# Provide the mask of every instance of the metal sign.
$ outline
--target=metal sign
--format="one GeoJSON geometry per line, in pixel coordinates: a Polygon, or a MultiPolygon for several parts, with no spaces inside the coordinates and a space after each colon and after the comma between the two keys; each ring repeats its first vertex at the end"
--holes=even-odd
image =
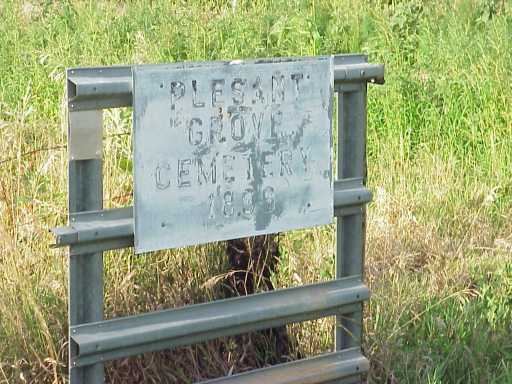
{"type": "Polygon", "coordinates": [[[135,230],[135,248],[137,253],[301,228],[330,223],[333,216],[331,143],[331,124],[333,73],[331,56],[305,59],[238,62],[179,65],[146,65],[133,67],[135,230]]]}

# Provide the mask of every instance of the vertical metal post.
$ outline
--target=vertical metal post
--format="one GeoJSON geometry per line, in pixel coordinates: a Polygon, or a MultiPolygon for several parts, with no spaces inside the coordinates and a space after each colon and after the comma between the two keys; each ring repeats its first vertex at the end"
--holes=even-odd
{"type": "MultiPolygon", "coordinates": [[[[338,140],[337,175],[338,179],[361,177],[365,184],[366,170],[366,83],[351,87],[349,92],[338,92],[338,140]]],[[[338,217],[337,221],[336,242],[336,278],[354,275],[362,275],[364,267],[365,215],[364,206],[359,213],[346,216],[338,217]]],[[[346,317],[337,317],[336,322],[335,343],[336,351],[351,347],[361,345],[362,337],[362,303],[360,310],[346,317]]]]}
{"type": "MultiPolygon", "coordinates": [[[[71,245],[69,263],[69,326],[91,322],[103,320],[103,254],[101,253],[75,255],[71,245]]],[[[70,221],[72,221],[72,213],[84,211],[102,209],[103,204],[102,181],[102,158],[93,158],[81,159],[88,156],[73,156],[73,149],[70,145],[69,178],[69,205],[70,221]]],[[[77,348],[70,338],[69,351],[69,374],[70,384],[95,384],[104,382],[104,372],[102,363],[80,368],[73,367],[73,357],[78,354],[77,348]]],[[[68,121],[68,140],[75,130],[78,118],[72,114],[80,114],[80,128],[90,125],[90,136],[101,131],[102,111],[89,111],[87,112],[69,112],[68,121]]],[[[94,152],[95,157],[101,157],[101,153],[94,152]]]]}

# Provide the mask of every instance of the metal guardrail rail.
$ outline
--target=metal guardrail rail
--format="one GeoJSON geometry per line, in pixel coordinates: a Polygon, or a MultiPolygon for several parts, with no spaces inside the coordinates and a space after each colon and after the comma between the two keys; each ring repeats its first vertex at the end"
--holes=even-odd
{"type": "Polygon", "coordinates": [[[314,319],[331,315],[349,313],[355,309],[350,304],[361,302],[369,298],[369,290],[362,282],[359,275],[329,282],[273,291],[173,309],[70,327],[72,341],[77,344],[80,353],[72,361],[73,366],[82,366],[135,354],[186,345],[214,339],[218,337],[236,335],[241,333],[279,326],[289,323],[314,319]]]}
{"type": "MultiPolygon", "coordinates": [[[[96,252],[133,246],[133,207],[95,211],[89,211],[71,214],[69,225],[52,229],[56,240],[54,247],[60,247],[74,245],[73,253],[78,254],[86,252],[96,252]]],[[[334,183],[334,209],[338,216],[353,214],[361,211],[362,206],[371,201],[371,192],[364,186],[361,178],[339,180],[334,183]]]]}
{"type": "MultiPolygon", "coordinates": [[[[366,171],[365,148],[366,126],[366,86],[368,82],[380,84],[384,83],[384,69],[382,65],[368,64],[365,55],[334,55],[334,88],[338,95],[338,116],[337,179],[334,183],[334,213],[337,218],[336,235],[336,279],[332,281],[128,317],[103,321],[103,251],[134,246],[133,207],[103,210],[101,142],[102,134],[102,109],[132,106],[132,75],[130,66],[68,69],[67,85],[69,159],[69,225],[53,229],[56,247],[70,246],[69,276],[70,384],[104,383],[103,361],[166,348],[170,348],[290,323],[336,315],[335,346],[336,352],[246,373],[208,381],[203,384],[270,383],[279,384],[352,383],[368,370],[369,363],[360,350],[362,331],[362,302],[369,298],[369,291],[362,281],[364,260],[365,206],[371,199],[371,193],[365,186],[366,171]]],[[[189,67],[195,63],[178,64],[189,67]]]]}
{"type": "MultiPolygon", "coordinates": [[[[132,83],[131,66],[113,66],[109,67],[73,68],[68,70],[68,106],[70,111],[95,110],[108,108],[127,107],[132,105],[132,83]]],[[[367,57],[360,55],[335,56],[334,78],[335,84],[370,82],[378,84],[384,84],[384,65],[363,62],[367,57]]],[[[186,63],[187,67],[191,67],[195,63],[186,63]]]]}
{"type": "Polygon", "coordinates": [[[281,384],[341,384],[349,382],[340,380],[359,375],[368,371],[369,365],[367,359],[363,356],[358,348],[352,348],[339,352],[331,353],[307,359],[283,364],[279,366],[250,371],[250,372],[204,382],[201,384],[260,384],[264,383],[281,384]]]}

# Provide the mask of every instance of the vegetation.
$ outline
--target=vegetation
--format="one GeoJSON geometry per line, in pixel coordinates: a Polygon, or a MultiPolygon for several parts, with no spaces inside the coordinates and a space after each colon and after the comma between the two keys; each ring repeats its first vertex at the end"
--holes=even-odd
{"type": "MultiPolygon", "coordinates": [[[[386,63],[386,85],[368,88],[368,182],[375,198],[368,211],[366,278],[374,294],[366,307],[364,348],[372,363],[369,383],[511,383],[512,375],[512,3],[500,0],[414,1],[350,0],[239,0],[235,10],[229,1],[169,1],[1,0],[0,11],[0,383],[66,382],[67,252],[48,248],[52,239],[47,229],[66,222],[66,134],[63,103],[65,67],[76,66],[367,52],[371,62],[386,63]]],[[[107,318],[221,298],[228,270],[223,244],[213,244],[137,257],[130,250],[105,254],[107,318]]],[[[271,350],[254,349],[252,337],[243,336],[107,364],[109,379],[114,382],[188,382],[240,371],[272,362],[271,350]]],[[[282,234],[279,241],[281,257],[272,282],[280,288],[333,277],[333,226],[282,234]]],[[[105,207],[125,206],[132,201],[130,110],[110,110],[105,112],[105,207]]],[[[289,336],[296,352],[292,358],[320,353],[332,348],[332,318],[289,326],[289,336]]]]}

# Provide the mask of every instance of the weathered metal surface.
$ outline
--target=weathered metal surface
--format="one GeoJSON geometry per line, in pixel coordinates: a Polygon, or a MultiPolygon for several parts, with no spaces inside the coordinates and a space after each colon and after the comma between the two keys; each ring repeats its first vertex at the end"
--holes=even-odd
{"type": "Polygon", "coordinates": [[[132,105],[132,79],[131,66],[112,66],[110,67],[99,67],[71,68],[67,70],[67,89],[68,97],[67,99],[69,111],[98,110],[107,108],[124,107],[132,105]]]}
{"type": "Polygon", "coordinates": [[[181,346],[213,339],[219,337],[273,327],[287,323],[308,320],[340,313],[348,313],[356,308],[353,304],[368,299],[369,291],[357,275],[338,280],[240,297],[135,316],[121,318],[90,324],[72,326],[69,334],[81,353],[73,358],[73,364],[80,366],[159,349],[181,346]]]}
{"type": "MultiPolygon", "coordinates": [[[[341,179],[350,178],[359,178],[364,185],[366,177],[366,84],[358,84],[359,89],[354,92],[338,94],[338,140],[337,177],[341,179]]],[[[362,276],[364,267],[364,245],[365,237],[364,206],[361,211],[354,214],[337,218],[336,239],[336,278],[339,278],[356,274],[362,276]]],[[[360,345],[362,340],[362,305],[356,312],[344,318],[338,317],[337,321],[335,339],[337,350],[360,345]]]]}
{"type": "Polygon", "coordinates": [[[360,348],[352,348],[344,351],[325,354],[308,359],[300,360],[276,366],[265,368],[231,376],[203,382],[201,384],[299,384],[314,384],[345,383],[341,379],[365,373],[369,370],[369,362],[361,353],[360,348]]]}
{"type": "MultiPolygon", "coordinates": [[[[69,300],[68,304],[69,318],[69,328],[79,324],[101,321],[103,317],[103,257],[101,252],[73,255],[74,248],[73,244],[70,248],[69,269],[69,300]]],[[[69,161],[69,211],[70,219],[78,212],[101,209],[103,205],[102,186],[102,161],[98,159],[89,159],[87,160],[75,160],[69,161]]],[[[69,342],[69,379],[71,384],[103,383],[104,379],[103,363],[99,363],[83,368],[76,367],[72,362],[74,358],[79,352],[75,344],[69,342]]]]}
{"type": "Polygon", "coordinates": [[[384,76],[383,69],[382,65],[374,64],[367,64],[363,65],[359,64],[353,64],[349,65],[343,65],[335,66],[334,77],[335,83],[341,83],[346,81],[353,82],[361,82],[361,80],[367,80],[380,84],[384,84],[384,76]]]}
{"type": "MultiPolygon", "coordinates": [[[[78,254],[130,247],[133,246],[133,207],[128,207],[114,209],[82,212],[70,215],[70,221],[69,225],[52,229],[55,239],[54,247],[60,247],[74,245],[73,252],[78,254]]],[[[336,216],[343,216],[361,212],[361,207],[371,201],[371,192],[363,186],[361,178],[338,180],[334,182],[334,208],[336,216]]]]}
{"type": "MultiPolygon", "coordinates": [[[[132,105],[132,87],[131,66],[113,66],[111,67],[74,68],[68,69],[68,106],[71,111],[89,110],[118,107],[128,107],[132,105]]],[[[354,83],[363,82],[373,82],[379,84],[384,83],[384,66],[380,64],[366,64],[367,59],[365,55],[334,55],[334,80],[336,88],[345,91],[351,91],[354,83]]],[[[180,65],[205,65],[205,63],[184,63],[180,65]]]]}
{"type": "Polygon", "coordinates": [[[100,110],[90,110],[88,111],[69,112],[68,117],[68,155],[70,160],[76,160],[99,159],[102,157],[102,143],[103,125],[102,121],[104,113],[100,110]]]}
{"type": "Polygon", "coordinates": [[[302,228],[330,223],[333,215],[331,167],[332,57],[320,57],[308,59],[252,62],[234,62],[188,67],[181,65],[135,66],[133,71],[134,129],[134,179],[135,249],[136,253],[302,228]]]}

